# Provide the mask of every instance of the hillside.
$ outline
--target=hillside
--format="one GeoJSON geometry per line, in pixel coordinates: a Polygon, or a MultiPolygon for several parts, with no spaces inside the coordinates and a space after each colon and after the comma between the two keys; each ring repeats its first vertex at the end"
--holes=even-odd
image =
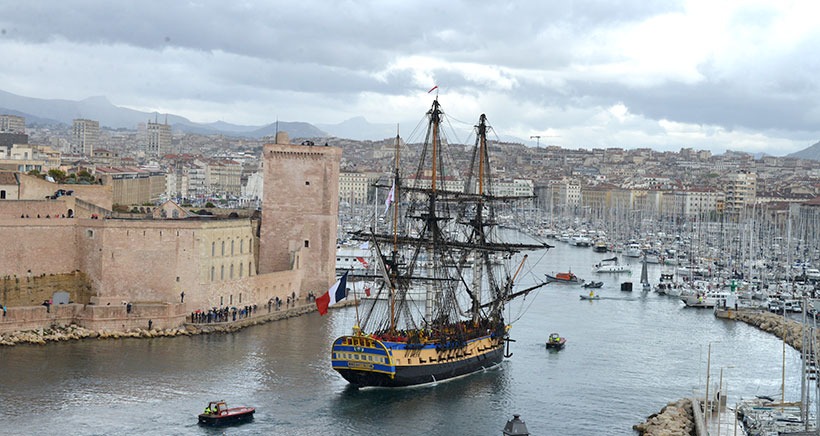
{"type": "Polygon", "coordinates": [[[787,157],[791,157],[805,159],[816,160],[820,160],[820,142],[818,142],[807,148],[797,152],[787,155],[787,157]]]}

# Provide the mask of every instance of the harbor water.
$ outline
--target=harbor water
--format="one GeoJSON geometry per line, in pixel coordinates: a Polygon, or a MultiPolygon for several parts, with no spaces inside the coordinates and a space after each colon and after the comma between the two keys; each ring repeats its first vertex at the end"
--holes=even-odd
{"type": "MultiPolygon", "coordinates": [[[[640,265],[635,258],[631,274],[592,274],[591,265],[613,254],[559,244],[548,252],[532,252],[529,257],[540,265],[523,271],[519,281],[526,285],[553,273],[571,270],[582,279],[605,282],[598,301],[581,301],[579,295],[588,291],[577,285],[551,284],[511,304],[507,321],[512,323],[512,356],[495,369],[435,385],[401,389],[351,389],[330,367],[330,345],[335,336],[350,332],[357,316],[354,306],[337,309],[322,317],[317,313],[245,329],[236,333],[148,339],[100,340],[0,348],[0,435],[70,434],[77,435],[218,435],[265,434],[292,435],[498,435],[513,414],[520,414],[532,435],[633,435],[632,426],[661,409],[668,401],[705,394],[708,358],[711,369],[710,390],[717,389],[721,372],[728,405],[760,394],[780,399],[782,367],[785,359],[785,400],[798,401],[800,386],[800,354],[787,347],[784,355],[781,340],[744,324],[715,318],[711,310],[686,308],[678,299],[639,290],[640,265]],[[197,416],[211,400],[226,400],[229,406],[256,406],[255,420],[239,426],[215,429],[197,426],[197,416]],[[567,346],[561,351],[546,350],[545,341],[553,331],[567,338],[567,346]],[[633,292],[620,291],[621,282],[633,281],[633,292]]],[[[650,265],[649,280],[656,284],[661,267],[650,265]]]]}

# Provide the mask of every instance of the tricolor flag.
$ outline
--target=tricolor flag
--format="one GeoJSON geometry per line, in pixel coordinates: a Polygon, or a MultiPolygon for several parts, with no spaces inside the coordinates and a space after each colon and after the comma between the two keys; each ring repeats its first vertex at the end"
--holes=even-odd
{"type": "Polygon", "coordinates": [[[347,294],[346,289],[346,281],[348,272],[345,272],[343,276],[338,280],[335,283],[326,293],[316,299],[317,309],[322,316],[327,313],[329,307],[346,298],[347,294]]]}
{"type": "Polygon", "coordinates": [[[391,205],[395,199],[395,183],[394,183],[391,188],[385,200],[385,210],[384,214],[386,215],[391,205]]]}
{"type": "Polygon", "coordinates": [[[365,295],[368,297],[370,297],[371,293],[371,289],[370,287],[366,287],[364,290],[365,295]]]}

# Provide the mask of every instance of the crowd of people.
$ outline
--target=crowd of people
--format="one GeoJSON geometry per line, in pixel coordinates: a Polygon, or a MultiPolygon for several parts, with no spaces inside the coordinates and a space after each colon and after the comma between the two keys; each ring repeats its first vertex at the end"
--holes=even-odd
{"type": "MultiPolygon", "coordinates": [[[[244,319],[257,314],[258,306],[254,304],[241,307],[232,306],[220,308],[214,307],[209,309],[197,310],[190,314],[190,323],[215,323],[230,322],[244,319]]],[[[284,299],[277,296],[268,300],[267,305],[267,313],[280,310],[284,304],[286,308],[296,308],[298,300],[296,295],[294,291],[284,299]]],[[[306,302],[315,301],[316,298],[313,292],[309,292],[305,297],[306,302]]],[[[184,292],[180,294],[181,301],[184,301],[184,292]]]]}
{"type": "Polygon", "coordinates": [[[247,305],[242,307],[231,306],[233,307],[215,308],[217,307],[207,310],[197,310],[191,313],[190,317],[191,323],[216,323],[234,321],[247,318],[256,313],[257,309],[257,305],[247,305]]]}

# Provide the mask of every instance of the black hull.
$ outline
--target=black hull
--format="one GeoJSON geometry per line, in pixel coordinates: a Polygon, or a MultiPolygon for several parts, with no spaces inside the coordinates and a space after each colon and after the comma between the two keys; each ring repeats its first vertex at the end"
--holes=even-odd
{"type": "Polygon", "coordinates": [[[468,359],[441,363],[396,367],[395,375],[392,379],[389,375],[380,373],[359,371],[342,368],[336,368],[342,377],[355,387],[404,387],[437,382],[474,373],[498,365],[503,361],[504,355],[503,345],[496,348],[468,359]]]}
{"type": "Polygon", "coordinates": [[[220,426],[237,424],[247,422],[253,420],[253,411],[248,413],[231,415],[214,416],[204,415],[205,414],[199,415],[199,424],[209,426],[220,426]]]}

